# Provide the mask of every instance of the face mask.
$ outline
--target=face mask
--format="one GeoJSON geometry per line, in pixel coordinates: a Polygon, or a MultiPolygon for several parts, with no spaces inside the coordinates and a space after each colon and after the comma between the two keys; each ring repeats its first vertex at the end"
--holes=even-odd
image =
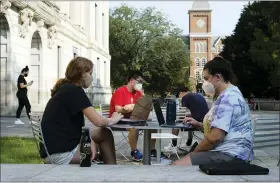
{"type": "Polygon", "coordinates": [[[93,81],[93,76],[88,73],[86,73],[84,78],[83,78],[81,82],[81,86],[84,88],[89,88],[90,84],[91,85],[93,81]]]}
{"type": "Polygon", "coordinates": [[[204,81],[203,85],[202,86],[203,89],[206,94],[214,94],[215,93],[215,89],[212,83],[208,82],[209,81],[204,81]]]}
{"type": "Polygon", "coordinates": [[[139,83],[135,85],[134,89],[137,91],[143,90],[142,89],[142,84],[139,83]]]}
{"type": "Polygon", "coordinates": [[[29,74],[24,74],[24,77],[27,77],[28,75],[29,74]]]}

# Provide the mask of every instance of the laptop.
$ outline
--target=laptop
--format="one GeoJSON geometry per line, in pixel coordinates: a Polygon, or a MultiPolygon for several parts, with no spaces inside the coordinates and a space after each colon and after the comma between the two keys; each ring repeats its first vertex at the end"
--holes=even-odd
{"type": "Polygon", "coordinates": [[[195,128],[191,125],[186,125],[182,123],[175,123],[175,121],[167,121],[166,123],[161,109],[160,104],[158,99],[153,99],[153,104],[156,115],[159,125],[159,126],[163,127],[174,128],[186,129],[191,130],[195,130],[195,128]]]}
{"type": "Polygon", "coordinates": [[[134,107],[130,117],[129,119],[124,118],[120,120],[117,124],[121,124],[138,125],[145,125],[147,120],[148,120],[149,115],[152,108],[152,99],[149,97],[145,95],[137,100],[134,107]]]}

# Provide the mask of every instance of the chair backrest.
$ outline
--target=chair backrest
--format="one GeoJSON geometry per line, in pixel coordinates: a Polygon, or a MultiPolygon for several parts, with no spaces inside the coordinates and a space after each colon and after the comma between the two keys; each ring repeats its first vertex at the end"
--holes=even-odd
{"type": "Polygon", "coordinates": [[[44,142],[44,139],[42,133],[43,135],[41,128],[41,119],[42,113],[30,113],[30,116],[31,126],[33,134],[36,144],[39,155],[40,153],[40,142],[43,145],[46,153],[49,158],[49,159],[52,164],[51,157],[50,159],[49,154],[44,142]]]}
{"type": "Polygon", "coordinates": [[[100,109],[101,115],[108,118],[109,117],[110,109],[110,104],[100,104],[100,109]]]}
{"type": "MultiPolygon", "coordinates": [[[[185,117],[187,110],[187,108],[185,107],[179,107],[179,111],[176,111],[176,120],[178,121],[182,121],[185,117]]],[[[164,119],[166,116],[166,107],[161,107],[163,115],[164,115],[164,119]]]]}
{"type": "Polygon", "coordinates": [[[40,149],[39,146],[40,142],[43,143],[42,139],[40,126],[41,120],[41,118],[39,114],[30,113],[32,114],[30,114],[31,126],[32,130],[34,139],[35,139],[36,145],[39,153],[40,153],[40,149]]]}
{"type": "Polygon", "coordinates": [[[272,147],[279,146],[279,142],[280,118],[258,118],[254,120],[254,136],[253,138],[254,148],[257,149],[268,147],[272,147]]]}

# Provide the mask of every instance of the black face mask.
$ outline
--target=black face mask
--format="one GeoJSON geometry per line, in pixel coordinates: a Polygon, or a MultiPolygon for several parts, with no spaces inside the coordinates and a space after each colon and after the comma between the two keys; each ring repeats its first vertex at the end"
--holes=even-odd
{"type": "Polygon", "coordinates": [[[29,74],[24,74],[24,77],[27,77],[28,75],[29,74]]]}

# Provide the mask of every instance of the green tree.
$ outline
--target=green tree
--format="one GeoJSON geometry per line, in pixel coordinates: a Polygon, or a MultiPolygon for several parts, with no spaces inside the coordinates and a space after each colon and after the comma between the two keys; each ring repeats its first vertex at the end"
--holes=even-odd
{"type": "Polygon", "coordinates": [[[110,43],[111,65],[111,85],[115,88],[120,86],[126,83],[128,75],[132,70],[139,70],[144,73],[147,84],[145,87],[145,92],[153,94],[158,94],[169,89],[173,89],[183,84],[187,84],[186,71],[186,67],[188,63],[188,48],[186,44],[184,44],[180,36],[181,31],[170,22],[166,18],[162,13],[150,7],[145,9],[140,10],[123,5],[122,6],[110,11],[110,43]]]}
{"type": "Polygon", "coordinates": [[[254,2],[251,4],[249,3],[244,9],[232,35],[225,38],[223,42],[225,46],[221,55],[231,61],[238,79],[238,84],[246,97],[251,93],[253,93],[259,97],[265,96],[270,97],[277,97],[277,93],[279,92],[279,83],[277,87],[277,78],[280,78],[280,2],[254,2]]]}

